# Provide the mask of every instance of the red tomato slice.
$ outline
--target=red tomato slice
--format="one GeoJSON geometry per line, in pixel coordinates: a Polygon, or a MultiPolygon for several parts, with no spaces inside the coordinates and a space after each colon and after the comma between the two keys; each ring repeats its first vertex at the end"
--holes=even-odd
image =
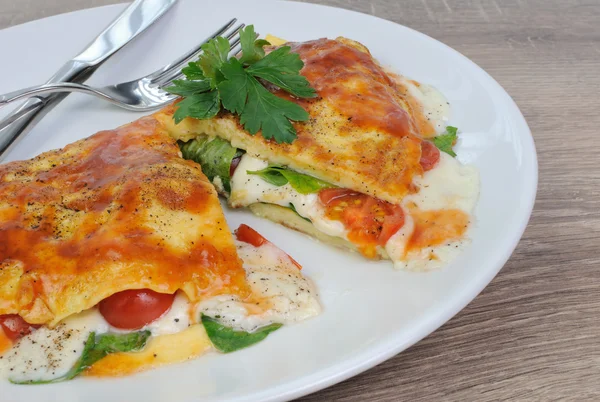
{"type": "Polygon", "coordinates": [[[14,314],[9,314],[0,316],[0,325],[3,329],[4,333],[10,340],[14,342],[26,335],[30,333],[35,329],[39,328],[41,325],[33,325],[28,323],[22,318],[18,315],[14,314]]]}
{"type": "Polygon", "coordinates": [[[266,239],[256,231],[247,225],[241,224],[238,228],[235,233],[238,240],[243,242],[248,243],[256,247],[259,247],[269,241],[266,239]]]}
{"type": "MultiPolygon", "coordinates": [[[[265,244],[270,242],[256,231],[247,225],[241,224],[235,232],[236,236],[238,240],[252,245],[255,247],[259,247],[265,244]]],[[[284,252],[291,262],[301,271],[302,267],[299,263],[286,253],[284,252]]]]}
{"type": "Polygon", "coordinates": [[[325,214],[330,219],[341,221],[348,231],[348,240],[359,246],[359,250],[367,257],[374,258],[377,254],[377,246],[384,246],[391,236],[399,230],[404,224],[404,214],[401,207],[349,189],[324,189],[319,192],[319,199],[324,205],[326,210],[325,214]]]}
{"type": "Polygon", "coordinates": [[[327,188],[320,190],[319,194],[319,198],[321,202],[325,205],[327,205],[333,201],[337,199],[342,197],[362,195],[359,193],[349,189],[339,188],[327,188]]]}
{"type": "Polygon", "coordinates": [[[113,294],[99,303],[99,311],[110,325],[117,328],[129,330],[134,330],[139,329],[159,318],[171,308],[175,295],[169,294],[159,293],[149,289],[137,289],[133,290],[127,290],[113,294]]]}
{"type": "Polygon", "coordinates": [[[421,154],[420,163],[424,171],[428,171],[432,169],[438,162],[440,158],[440,152],[438,148],[432,143],[428,141],[423,141],[421,144],[421,154]]]}
{"type": "Polygon", "coordinates": [[[401,229],[404,224],[404,211],[400,208],[394,208],[391,214],[386,215],[378,240],[381,245],[385,245],[390,238],[399,230],[401,229]]]}

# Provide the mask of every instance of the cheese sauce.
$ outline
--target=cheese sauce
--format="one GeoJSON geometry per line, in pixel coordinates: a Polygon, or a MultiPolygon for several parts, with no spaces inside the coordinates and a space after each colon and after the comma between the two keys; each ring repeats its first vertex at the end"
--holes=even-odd
{"type": "Polygon", "coordinates": [[[244,262],[248,280],[253,294],[260,297],[259,301],[255,303],[245,303],[234,295],[223,295],[201,302],[197,311],[216,318],[224,325],[240,330],[251,332],[260,327],[274,323],[289,323],[303,320],[319,314],[321,310],[314,284],[300,273],[299,269],[292,263],[289,256],[274,245],[267,243],[257,247],[241,242],[236,242],[239,256],[244,262]]]}
{"type": "Polygon", "coordinates": [[[95,307],[94,309],[69,317],[54,328],[42,327],[23,337],[7,352],[0,357],[0,376],[16,381],[39,380],[50,380],[66,374],[74,365],[81,355],[88,337],[91,332],[99,334],[108,332],[109,326],[95,307]]]}
{"type": "Polygon", "coordinates": [[[479,174],[475,167],[462,165],[448,154],[442,152],[437,166],[420,177],[414,179],[414,184],[420,189],[416,193],[406,197],[402,202],[406,212],[405,225],[386,243],[386,250],[396,268],[412,270],[427,270],[439,268],[447,263],[463,250],[469,243],[466,231],[473,219],[472,215],[479,195],[479,174]],[[423,239],[429,240],[423,243],[423,239]]]}

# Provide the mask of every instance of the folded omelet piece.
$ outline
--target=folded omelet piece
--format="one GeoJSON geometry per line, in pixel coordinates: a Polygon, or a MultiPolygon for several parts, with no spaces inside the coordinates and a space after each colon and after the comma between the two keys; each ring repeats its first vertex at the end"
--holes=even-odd
{"type": "MultiPolygon", "coordinates": [[[[444,263],[464,245],[478,191],[478,176],[474,169],[463,166],[449,155],[439,151],[433,143],[434,138],[446,130],[449,108],[446,99],[433,88],[393,73],[382,67],[362,44],[343,37],[335,39],[321,39],[299,43],[284,43],[305,62],[301,72],[319,95],[310,99],[296,98],[275,87],[267,86],[275,94],[303,106],[310,116],[307,122],[293,122],[298,137],[290,144],[267,140],[260,135],[251,135],[240,125],[238,117],[222,110],[215,118],[203,120],[187,118],[175,125],[173,116],[178,104],[171,105],[155,114],[172,137],[180,141],[184,155],[210,168],[218,159],[220,149],[231,147],[222,159],[231,164],[211,170],[222,173],[210,178],[232,207],[249,207],[254,213],[332,244],[356,250],[369,258],[390,258],[399,267],[421,269],[444,263]],[[428,201],[416,195],[426,192],[428,201]]],[[[276,38],[276,45],[284,44],[276,38]]]]}
{"type": "Polygon", "coordinates": [[[178,146],[156,119],[149,116],[113,130],[103,131],[58,150],[46,152],[32,159],[0,165],[0,356],[0,375],[19,383],[46,382],[69,379],[84,371],[97,375],[119,375],[191,358],[213,347],[214,339],[204,329],[201,316],[212,317],[226,325],[226,329],[251,332],[272,324],[299,321],[319,313],[320,309],[314,285],[302,276],[296,261],[249,228],[250,237],[234,239],[223,214],[216,191],[196,163],[183,159],[178,146]],[[257,271],[273,276],[270,288],[249,280],[257,271]]]}
{"type": "Polygon", "coordinates": [[[155,115],[162,123],[173,137],[185,142],[201,134],[220,137],[230,142],[233,147],[242,149],[253,156],[277,164],[281,164],[339,186],[353,189],[394,203],[410,192],[413,175],[421,175],[423,170],[420,164],[422,138],[416,134],[423,131],[431,132],[431,127],[419,127],[410,113],[417,114],[418,110],[411,110],[408,97],[398,90],[394,82],[363,45],[345,38],[335,40],[323,39],[300,43],[291,43],[291,51],[299,53],[305,64],[301,72],[320,95],[314,99],[297,99],[289,96],[282,91],[275,92],[303,106],[310,115],[310,121],[293,123],[299,137],[291,144],[268,141],[260,135],[249,135],[240,125],[237,117],[227,113],[220,113],[216,118],[204,120],[188,118],[176,125],[172,118],[177,106],[172,104],[155,115]]]}
{"type": "Polygon", "coordinates": [[[50,151],[30,160],[0,165],[0,314],[18,314],[29,323],[53,326],[66,317],[91,308],[107,297],[122,290],[147,288],[162,293],[174,293],[181,289],[192,302],[202,297],[224,293],[234,293],[246,297],[249,293],[244,271],[213,186],[209,183],[198,165],[180,158],[179,150],[155,119],[148,117],[112,131],[104,131],[56,151],[50,151]],[[214,278],[227,278],[216,285],[214,278]]]}

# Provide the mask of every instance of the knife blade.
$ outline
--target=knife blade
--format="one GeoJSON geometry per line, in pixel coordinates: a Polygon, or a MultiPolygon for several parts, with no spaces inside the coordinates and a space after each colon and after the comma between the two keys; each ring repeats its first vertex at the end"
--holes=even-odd
{"type": "MultiPolygon", "coordinates": [[[[178,0],[137,0],[132,3],[114,20],[82,51],[66,63],[49,79],[46,83],[65,82],[74,82],[81,83],[88,79],[99,66],[117,51],[144,31],[161,17],[175,4],[178,0]]],[[[14,147],[33,126],[69,94],[56,94],[30,100],[0,122],[0,162],[4,159],[9,151],[14,147]]]]}

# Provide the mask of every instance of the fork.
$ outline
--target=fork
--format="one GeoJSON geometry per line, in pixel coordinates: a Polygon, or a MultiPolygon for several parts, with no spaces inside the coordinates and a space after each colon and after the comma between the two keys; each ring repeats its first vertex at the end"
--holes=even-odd
{"type": "MultiPolygon", "coordinates": [[[[96,96],[124,109],[141,112],[156,109],[174,100],[177,96],[164,91],[164,88],[183,75],[181,69],[201,52],[201,46],[210,40],[218,36],[224,36],[230,41],[231,47],[230,56],[239,53],[239,45],[240,41],[239,32],[246,24],[239,24],[231,29],[238,19],[234,18],[203,42],[179,58],[154,72],[138,79],[114,85],[96,88],[87,85],[69,82],[64,82],[35,86],[8,93],[0,96],[0,107],[15,101],[50,93],[63,92],[77,92],[96,96]]],[[[19,118],[19,116],[15,116],[9,123],[19,118]]]]}

